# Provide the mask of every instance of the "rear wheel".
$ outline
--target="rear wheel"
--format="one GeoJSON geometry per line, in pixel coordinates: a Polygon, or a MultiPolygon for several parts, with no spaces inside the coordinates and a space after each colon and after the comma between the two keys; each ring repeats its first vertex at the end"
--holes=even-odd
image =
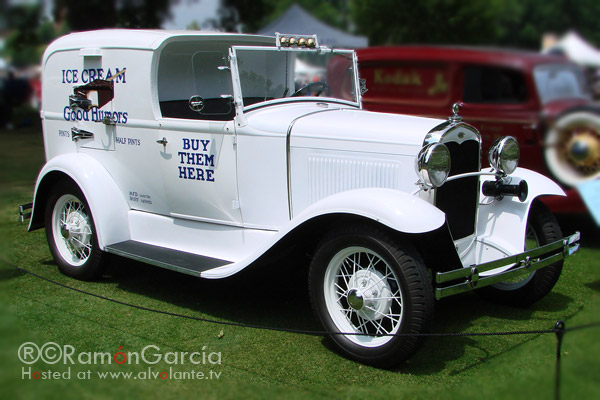
{"type": "Polygon", "coordinates": [[[46,235],[52,255],[58,266],[60,271],[67,275],[78,279],[87,280],[96,278],[101,274],[104,261],[104,254],[99,247],[93,219],[90,209],[81,190],[72,182],[59,182],[52,190],[45,212],[45,219],[46,235]]]}
{"type": "Polygon", "coordinates": [[[409,243],[397,243],[379,229],[356,226],[350,226],[331,232],[321,243],[310,266],[309,283],[311,298],[316,313],[327,332],[350,333],[349,335],[331,334],[330,338],[345,355],[360,362],[379,367],[390,367],[407,359],[421,344],[423,338],[406,336],[391,336],[395,334],[422,333],[427,331],[433,315],[433,291],[429,277],[421,259],[409,243]]]}
{"type": "MultiPolygon", "coordinates": [[[[562,270],[563,262],[561,261],[525,275],[484,288],[480,289],[478,293],[489,299],[506,304],[518,306],[525,306],[538,301],[551,291],[559,279],[562,270]]],[[[555,217],[541,201],[535,200],[531,207],[526,229],[525,251],[562,239],[562,232],[555,217]]]]}

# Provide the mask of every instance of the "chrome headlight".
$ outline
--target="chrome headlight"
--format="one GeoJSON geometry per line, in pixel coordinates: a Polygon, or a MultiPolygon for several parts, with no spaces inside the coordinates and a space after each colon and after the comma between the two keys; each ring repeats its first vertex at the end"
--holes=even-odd
{"type": "Polygon", "coordinates": [[[508,136],[497,140],[493,143],[489,151],[489,158],[490,166],[500,173],[508,175],[514,172],[518,165],[520,154],[519,146],[516,139],[510,136],[508,136]]]}
{"type": "Polygon", "coordinates": [[[444,184],[449,175],[451,163],[450,158],[450,153],[448,149],[444,144],[435,143],[426,146],[421,149],[416,160],[416,170],[422,181],[426,186],[433,187],[438,187],[444,184]]]}

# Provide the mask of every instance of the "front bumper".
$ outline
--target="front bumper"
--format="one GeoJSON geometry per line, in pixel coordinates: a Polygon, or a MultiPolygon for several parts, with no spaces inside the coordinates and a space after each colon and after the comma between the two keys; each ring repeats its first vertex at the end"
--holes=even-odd
{"type": "Polygon", "coordinates": [[[481,264],[449,271],[436,273],[436,283],[435,298],[439,299],[490,285],[532,272],[560,261],[576,252],[579,248],[580,233],[576,232],[575,234],[552,243],[514,255],[481,264]],[[496,274],[481,276],[483,273],[512,264],[510,268],[496,274]]]}

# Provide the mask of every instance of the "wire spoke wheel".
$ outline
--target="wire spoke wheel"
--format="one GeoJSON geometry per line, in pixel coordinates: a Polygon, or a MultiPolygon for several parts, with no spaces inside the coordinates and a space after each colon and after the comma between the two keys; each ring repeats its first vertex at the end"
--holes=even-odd
{"type": "Polygon", "coordinates": [[[421,344],[422,336],[403,336],[408,333],[424,333],[428,329],[433,317],[433,291],[430,278],[421,258],[410,244],[388,236],[386,232],[375,227],[356,225],[348,225],[334,229],[321,241],[311,263],[309,275],[309,285],[311,300],[317,316],[327,331],[333,332],[328,336],[345,356],[373,366],[388,367],[398,364],[412,355],[421,344]]]}
{"type": "Polygon", "coordinates": [[[100,275],[103,265],[103,253],[99,247],[91,211],[80,189],[71,182],[60,182],[53,188],[46,205],[45,216],[46,236],[53,256],[61,271],[67,275],[84,280],[94,279],[100,275]]]}
{"type": "Polygon", "coordinates": [[[74,266],[79,266],[85,263],[90,256],[92,248],[92,231],[91,222],[84,205],[79,199],[72,195],[68,194],[59,198],[54,208],[52,219],[52,227],[56,241],[57,248],[63,258],[74,266]]]}
{"type": "Polygon", "coordinates": [[[402,319],[403,301],[398,279],[392,269],[379,255],[364,247],[350,247],[338,252],[332,259],[328,266],[323,285],[327,307],[331,312],[335,324],[341,332],[358,333],[362,335],[347,335],[351,341],[364,346],[378,346],[389,341],[392,336],[381,336],[398,332],[402,319]]]}

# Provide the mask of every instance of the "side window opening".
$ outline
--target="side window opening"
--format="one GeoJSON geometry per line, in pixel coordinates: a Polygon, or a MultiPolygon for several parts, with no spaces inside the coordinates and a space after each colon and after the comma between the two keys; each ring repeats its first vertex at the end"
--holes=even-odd
{"type": "Polygon", "coordinates": [[[507,68],[477,66],[468,66],[464,70],[463,100],[468,103],[477,103],[506,104],[523,103],[527,101],[527,91],[524,76],[518,71],[507,68]]]}
{"type": "Polygon", "coordinates": [[[158,71],[158,94],[161,113],[163,117],[183,119],[206,120],[218,120],[225,121],[234,119],[235,111],[231,99],[222,97],[222,95],[232,95],[231,75],[228,69],[218,68],[228,66],[227,56],[228,50],[227,45],[219,46],[204,44],[196,42],[174,42],[167,45],[161,53],[158,71]],[[195,111],[190,108],[189,102],[192,96],[200,96],[203,101],[203,107],[201,111],[195,111]]]}

